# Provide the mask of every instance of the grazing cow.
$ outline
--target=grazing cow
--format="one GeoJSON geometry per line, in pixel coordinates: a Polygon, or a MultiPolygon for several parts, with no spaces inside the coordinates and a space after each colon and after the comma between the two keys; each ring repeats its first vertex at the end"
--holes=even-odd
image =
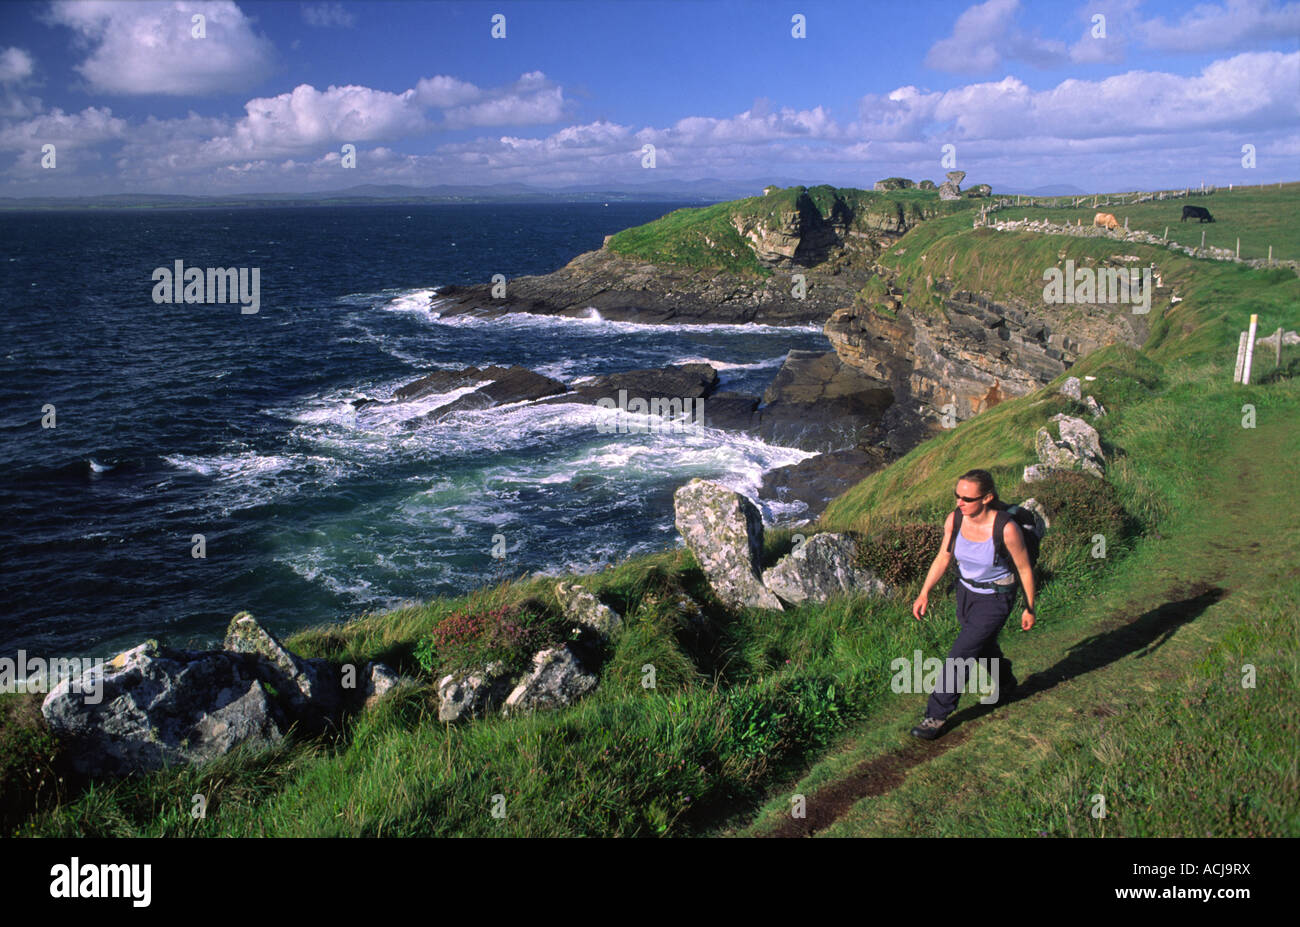
{"type": "Polygon", "coordinates": [[[1113,214],[1101,213],[1096,213],[1094,220],[1094,226],[1101,226],[1113,231],[1118,228],[1119,224],[1117,220],[1113,214]]]}
{"type": "Polygon", "coordinates": [[[1181,221],[1185,222],[1188,218],[1199,219],[1202,223],[1207,222],[1212,222],[1216,221],[1206,208],[1186,204],[1183,208],[1181,221]]]}

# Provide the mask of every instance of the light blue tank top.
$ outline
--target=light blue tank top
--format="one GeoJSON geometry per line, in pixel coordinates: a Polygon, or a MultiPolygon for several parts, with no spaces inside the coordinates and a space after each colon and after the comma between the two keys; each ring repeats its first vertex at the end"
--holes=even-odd
{"type": "MultiPolygon", "coordinates": [[[[993,582],[1013,576],[1011,571],[999,564],[994,564],[995,548],[992,535],[984,542],[972,542],[966,539],[959,530],[953,553],[958,563],[960,577],[981,582],[993,582]]],[[[994,594],[993,590],[971,586],[968,582],[963,584],[967,589],[978,594],[994,594]]]]}

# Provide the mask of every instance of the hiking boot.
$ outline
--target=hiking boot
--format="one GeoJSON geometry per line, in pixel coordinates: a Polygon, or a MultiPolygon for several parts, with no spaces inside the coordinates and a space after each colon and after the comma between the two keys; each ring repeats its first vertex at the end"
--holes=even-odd
{"type": "Polygon", "coordinates": [[[910,733],[917,738],[928,740],[933,740],[938,737],[945,723],[944,719],[939,719],[926,717],[920,724],[911,729],[910,733]]]}

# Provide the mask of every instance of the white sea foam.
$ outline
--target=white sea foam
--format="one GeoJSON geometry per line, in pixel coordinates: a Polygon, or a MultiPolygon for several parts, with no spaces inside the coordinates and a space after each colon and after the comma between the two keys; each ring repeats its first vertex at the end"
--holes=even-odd
{"type": "Polygon", "coordinates": [[[606,320],[602,318],[578,317],[511,312],[493,316],[481,316],[468,313],[442,317],[436,312],[430,312],[435,324],[458,327],[490,327],[500,330],[516,330],[568,328],[575,330],[620,333],[643,333],[657,331],[752,334],[790,333],[799,331],[821,333],[824,327],[816,324],[782,326],[757,323],[681,323],[659,324],[606,320]]]}
{"type": "Polygon", "coordinates": [[[671,361],[671,365],[681,365],[695,363],[708,364],[718,371],[739,370],[756,370],[776,368],[781,367],[786,359],[786,355],[782,355],[760,361],[747,363],[721,361],[699,356],[692,356],[680,357],[671,361]]]}

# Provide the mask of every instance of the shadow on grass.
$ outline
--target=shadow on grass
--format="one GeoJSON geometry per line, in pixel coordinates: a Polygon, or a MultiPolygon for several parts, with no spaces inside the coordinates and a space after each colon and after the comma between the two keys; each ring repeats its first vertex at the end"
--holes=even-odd
{"type": "Polygon", "coordinates": [[[883,794],[902,784],[909,769],[926,762],[967,740],[971,730],[956,730],[1000,707],[1024,699],[1109,665],[1132,653],[1144,658],[1164,643],[1180,627],[1194,620],[1227,594],[1226,589],[1198,582],[1183,590],[1171,590],[1167,595],[1191,593],[1184,598],[1161,605],[1126,622],[1124,616],[1113,615],[1106,619],[1106,628],[1069,648],[1067,655],[1051,667],[1027,677],[1010,697],[995,705],[976,704],[951,716],[942,736],[933,743],[916,742],[864,762],[845,777],[825,786],[807,800],[806,818],[787,818],[765,835],[783,837],[808,836],[833,824],[862,799],[883,794]]]}

